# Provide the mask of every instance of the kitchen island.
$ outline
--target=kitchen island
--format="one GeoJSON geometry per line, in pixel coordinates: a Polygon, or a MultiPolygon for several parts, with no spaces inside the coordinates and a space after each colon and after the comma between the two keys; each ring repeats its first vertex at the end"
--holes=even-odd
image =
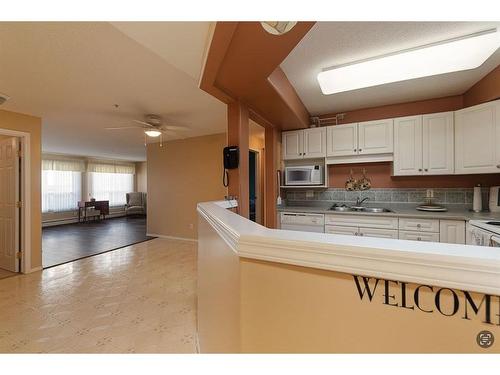
{"type": "Polygon", "coordinates": [[[357,352],[500,352],[498,342],[487,348],[479,346],[475,340],[481,331],[488,331],[498,336],[500,331],[500,253],[484,247],[314,233],[269,229],[248,220],[229,210],[234,201],[199,203],[198,264],[198,331],[200,352],[319,352],[324,353],[357,352]]]}

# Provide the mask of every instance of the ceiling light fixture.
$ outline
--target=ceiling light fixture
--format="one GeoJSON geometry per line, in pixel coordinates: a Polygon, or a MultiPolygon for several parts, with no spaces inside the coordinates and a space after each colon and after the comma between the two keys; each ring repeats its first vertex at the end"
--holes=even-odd
{"type": "Polygon", "coordinates": [[[297,21],[265,21],[261,22],[262,27],[269,33],[273,35],[282,35],[286,33],[292,29],[297,23],[297,21]]]}
{"type": "Polygon", "coordinates": [[[0,93],[0,105],[4,104],[6,101],[10,99],[11,98],[7,95],[2,93],[0,93]]]}
{"type": "Polygon", "coordinates": [[[317,78],[323,94],[326,95],[395,82],[476,68],[482,65],[500,46],[500,34],[496,28],[472,34],[394,53],[326,69],[318,74],[317,78]]]}
{"type": "Polygon", "coordinates": [[[157,137],[161,135],[162,133],[161,131],[155,130],[145,130],[145,134],[150,137],[157,137]]]}

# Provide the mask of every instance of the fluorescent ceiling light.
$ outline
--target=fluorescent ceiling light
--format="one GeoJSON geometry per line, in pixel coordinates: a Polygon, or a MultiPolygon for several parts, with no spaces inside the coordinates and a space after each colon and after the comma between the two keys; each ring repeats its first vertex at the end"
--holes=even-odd
{"type": "Polygon", "coordinates": [[[157,130],[145,130],[145,134],[150,137],[157,137],[161,135],[161,132],[157,130]]]}
{"type": "Polygon", "coordinates": [[[500,34],[495,28],[485,31],[461,37],[369,59],[331,68],[319,73],[317,78],[323,94],[327,95],[347,91],[401,81],[458,71],[472,69],[479,67],[500,47],[500,34]]]}

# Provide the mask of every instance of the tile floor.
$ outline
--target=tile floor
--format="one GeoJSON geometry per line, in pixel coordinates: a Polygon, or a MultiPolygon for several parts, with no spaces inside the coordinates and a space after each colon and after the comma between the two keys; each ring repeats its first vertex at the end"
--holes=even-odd
{"type": "Polygon", "coordinates": [[[0,353],[194,353],[196,349],[196,243],[162,239],[155,239],[138,244],[27,275],[22,275],[0,280],[0,353]]]}

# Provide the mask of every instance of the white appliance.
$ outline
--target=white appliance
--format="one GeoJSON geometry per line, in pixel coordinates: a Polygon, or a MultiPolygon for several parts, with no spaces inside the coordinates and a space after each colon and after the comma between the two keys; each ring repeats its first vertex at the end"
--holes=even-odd
{"type": "Polygon", "coordinates": [[[489,208],[490,212],[500,212],[500,186],[494,186],[490,188],[489,197],[489,208]]]}
{"type": "Polygon", "coordinates": [[[310,232],[317,232],[324,233],[324,214],[304,213],[286,212],[282,212],[280,217],[281,229],[286,230],[290,230],[310,232]]]}
{"type": "Polygon", "coordinates": [[[285,167],[285,185],[290,186],[304,186],[323,185],[323,166],[319,165],[309,165],[307,166],[293,166],[285,167]]]}
{"type": "Polygon", "coordinates": [[[466,244],[469,245],[485,246],[490,247],[500,247],[500,221],[490,220],[472,220],[467,224],[466,237],[466,244]]]}

